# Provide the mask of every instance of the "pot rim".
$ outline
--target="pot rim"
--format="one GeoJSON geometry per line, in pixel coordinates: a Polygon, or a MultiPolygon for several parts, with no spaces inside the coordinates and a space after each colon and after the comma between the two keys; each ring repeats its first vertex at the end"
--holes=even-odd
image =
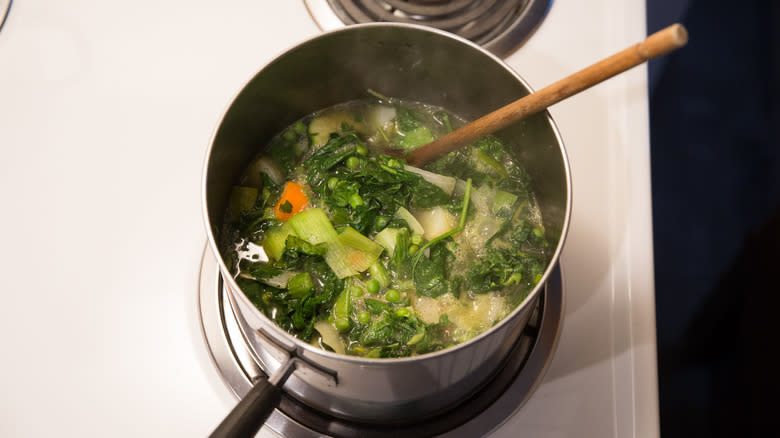
{"type": "MultiPolygon", "coordinates": [[[[369,358],[335,353],[318,348],[290,334],[252,305],[253,312],[262,319],[267,330],[271,330],[274,336],[282,338],[311,353],[333,359],[368,365],[383,365],[431,360],[446,356],[481,340],[498,330],[526,308],[529,304],[540,293],[559,260],[567,237],[571,218],[572,200],[571,168],[565,146],[559,129],[548,110],[544,110],[544,115],[552,130],[560,151],[566,182],[566,202],[563,224],[557,246],[540,280],[522,302],[499,322],[473,338],[466,341],[438,351],[400,358],[369,358]]],[[[324,32],[298,42],[279,53],[254,72],[235,93],[223,111],[213,130],[205,156],[201,179],[201,207],[209,245],[217,260],[220,272],[231,293],[241,292],[233,276],[225,275],[229,270],[220,253],[208,214],[207,189],[209,164],[216,137],[231,107],[246,88],[263,70],[293,50],[319,39],[343,32],[352,32],[356,29],[372,27],[407,28],[435,34],[458,41],[486,55],[503,68],[527,89],[532,94],[534,90],[519,73],[500,58],[471,41],[457,35],[437,29],[416,24],[387,22],[357,24],[324,32]]]]}

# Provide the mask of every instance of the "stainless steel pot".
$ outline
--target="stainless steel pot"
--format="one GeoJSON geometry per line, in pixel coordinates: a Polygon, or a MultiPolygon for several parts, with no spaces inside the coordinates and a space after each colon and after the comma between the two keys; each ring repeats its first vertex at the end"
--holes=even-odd
{"type": "MultiPolygon", "coordinates": [[[[441,31],[413,25],[376,23],[351,26],[316,36],[283,53],[259,71],[236,96],[218,126],[208,152],[203,179],[204,212],[210,246],[217,256],[225,281],[233,294],[233,304],[243,317],[244,332],[266,373],[279,381],[284,391],[310,406],[334,416],[362,422],[412,422],[444,410],[478,390],[500,365],[527,321],[541,287],[537,287],[524,302],[499,324],[472,340],[449,349],[416,357],[396,359],[372,359],[346,356],[320,350],[289,335],[258,311],[238,288],[222,258],[216,237],[220,227],[230,190],[247,163],[272,136],[301,117],[334,104],[366,97],[368,88],[390,96],[436,104],[471,120],[531,92],[521,77],[498,58],[466,40],[441,31]]],[[[543,275],[541,286],[557,262],[568,226],[571,207],[570,169],[560,135],[550,115],[545,112],[516,123],[497,134],[513,147],[515,155],[531,173],[533,187],[539,201],[548,238],[556,244],[553,260],[543,275]]]]}

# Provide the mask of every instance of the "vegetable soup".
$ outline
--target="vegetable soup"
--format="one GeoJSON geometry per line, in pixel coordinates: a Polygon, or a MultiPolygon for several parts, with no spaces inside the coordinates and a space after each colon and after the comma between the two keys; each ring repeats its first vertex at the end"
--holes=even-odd
{"type": "Polygon", "coordinates": [[[420,168],[411,167],[401,158],[385,155],[381,151],[414,149],[464,124],[464,120],[440,107],[373,94],[373,98],[336,105],[300,119],[273,138],[249,165],[232,190],[220,239],[224,256],[244,294],[270,319],[296,337],[332,352],[369,357],[402,357],[436,351],[466,341],[491,327],[517,307],[537,284],[552,256],[540,213],[529,187],[528,175],[503,142],[491,135],[420,168]]]}

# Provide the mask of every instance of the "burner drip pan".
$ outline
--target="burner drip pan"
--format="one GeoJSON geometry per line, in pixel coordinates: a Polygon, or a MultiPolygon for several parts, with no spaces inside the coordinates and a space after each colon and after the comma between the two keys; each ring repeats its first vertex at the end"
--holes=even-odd
{"type": "Polygon", "coordinates": [[[523,0],[515,1],[493,0],[305,0],[306,6],[314,20],[321,29],[328,30],[353,24],[376,22],[393,22],[418,24],[432,27],[459,35],[484,47],[498,56],[505,57],[518,48],[533,32],[544,18],[553,0],[523,0]]]}
{"type": "MultiPolygon", "coordinates": [[[[329,436],[362,437],[432,436],[465,437],[480,436],[498,427],[522,405],[540,382],[554,352],[560,331],[564,300],[561,270],[559,265],[552,274],[527,325],[505,363],[490,382],[477,393],[446,413],[422,423],[409,426],[383,426],[353,423],[328,416],[303,405],[292,397],[284,396],[279,406],[269,417],[264,427],[283,436],[297,438],[329,436]]],[[[217,262],[210,249],[206,248],[201,265],[199,303],[203,334],[212,359],[224,382],[237,398],[241,398],[251,389],[253,380],[264,374],[242,335],[235,315],[227,297],[217,262]]]]}

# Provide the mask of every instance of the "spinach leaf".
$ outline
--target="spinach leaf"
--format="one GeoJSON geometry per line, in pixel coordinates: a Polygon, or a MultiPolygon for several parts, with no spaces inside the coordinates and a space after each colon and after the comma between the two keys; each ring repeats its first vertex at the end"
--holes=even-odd
{"type": "Polygon", "coordinates": [[[410,236],[407,228],[402,228],[396,238],[396,242],[393,254],[388,263],[389,270],[399,279],[404,279],[408,278],[409,262],[411,258],[408,251],[410,244],[410,236]]]}
{"type": "Polygon", "coordinates": [[[390,304],[376,299],[370,298],[365,298],[364,302],[369,312],[376,315],[380,314],[386,310],[393,308],[390,304]]]}
{"type": "Polygon", "coordinates": [[[280,275],[283,271],[283,269],[268,263],[262,262],[250,262],[245,259],[240,262],[241,269],[249,274],[256,279],[268,279],[280,275]]]}
{"type": "MultiPolygon", "coordinates": [[[[334,185],[321,184],[312,188],[332,210],[333,214],[339,216],[333,218],[334,225],[348,225],[365,235],[381,230],[387,223],[383,221],[377,222],[379,216],[392,217],[399,207],[412,205],[417,208],[429,208],[434,206],[449,204],[450,197],[440,188],[426,181],[419,175],[401,168],[388,166],[389,157],[381,156],[376,158],[363,159],[359,167],[350,169],[346,165],[331,161],[322,165],[309,164],[311,172],[308,176],[311,183],[321,182],[333,178],[339,182],[334,185]],[[357,194],[362,203],[354,206],[349,203],[357,194]],[[327,169],[318,173],[319,169],[327,169]]],[[[320,150],[335,147],[335,141],[345,136],[335,137],[320,150]]],[[[312,156],[313,160],[319,155],[319,150],[312,156]]]]}
{"type": "Polygon", "coordinates": [[[430,246],[430,257],[421,257],[414,269],[414,281],[417,292],[422,295],[435,298],[448,292],[450,288],[448,281],[446,279],[448,275],[447,268],[454,259],[454,255],[446,247],[443,241],[430,246]]]}
{"type": "Polygon", "coordinates": [[[471,267],[466,276],[472,291],[476,293],[485,293],[492,290],[497,290],[512,284],[520,284],[526,290],[530,290],[536,284],[548,261],[547,255],[543,253],[539,254],[532,254],[518,251],[517,248],[488,248],[487,254],[471,267]]]}
{"type": "Polygon", "coordinates": [[[396,108],[396,115],[398,123],[398,129],[403,132],[407,133],[419,127],[424,126],[427,118],[423,113],[415,109],[405,106],[398,105],[396,108]]]}
{"type": "Polygon", "coordinates": [[[424,332],[426,324],[413,314],[409,316],[399,316],[393,312],[385,312],[380,319],[372,323],[362,334],[360,338],[360,343],[368,347],[380,345],[401,344],[405,345],[417,332],[424,332]]]}
{"type": "Polygon", "coordinates": [[[321,185],[325,179],[328,171],[340,162],[355,153],[356,147],[361,143],[357,136],[353,133],[348,133],[343,135],[331,137],[325,145],[315,151],[304,163],[307,174],[307,180],[310,186],[317,187],[321,185]]]}
{"type": "MultiPolygon", "coordinates": [[[[309,273],[312,277],[314,288],[309,292],[301,296],[293,296],[285,289],[280,289],[243,278],[238,279],[240,288],[261,311],[281,327],[295,336],[306,341],[310,340],[313,333],[313,326],[317,319],[328,315],[338,295],[344,289],[344,282],[335,275],[319,255],[310,255],[295,251],[292,246],[287,248],[281,260],[275,264],[265,263],[253,263],[250,269],[252,274],[270,275],[283,270],[301,270],[309,273]]],[[[313,252],[318,252],[320,247],[314,247],[313,252]]],[[[288,239],[288,244],[294,240],[288,239]]],[[[303,248],[308,251],[313,248],[303,248]]]]}
{"type": "Polygon", "coordinates": [[[420,177],[420,180],[415,184],[411,201],[412,205],[417,208],[430,208],[436,206],[448,204],[451,198],[439,187],[429,183],[420,177]]]}
{"type": "Polygon", "coordinates": [[[327,244],[323,243],[315,245],[308,242],[294,235],[289,235],[285,241],[285,252],[282,254],[288,258],[295,258],[300,254],[309,255],[324,256],[327,249],[327,244]]]}
{"type": "Polygon", "coordinates": [[[427,325],[425,329],[424,334],[418,342],[414,344],[416,352],[420,354],[439,350],[445,348],[454,343],[449,336],[448,330],[450,323],[447,314],[441,314],[438,323],[427,325]]]}
{"type": "Polygon", "coordinates": [[[401,357],[408,356],[415,352],[420,354],[438,350],[447,346],[449,337],[446,330],[450,324],[445,314],[437,324],[427,324],[414,314],[401,316],[391,309],[384,311],[381,318],[375,321],[363,330],[355,340],[365,347],[375,347],[374,351],[378,357],[401,357]]]}

